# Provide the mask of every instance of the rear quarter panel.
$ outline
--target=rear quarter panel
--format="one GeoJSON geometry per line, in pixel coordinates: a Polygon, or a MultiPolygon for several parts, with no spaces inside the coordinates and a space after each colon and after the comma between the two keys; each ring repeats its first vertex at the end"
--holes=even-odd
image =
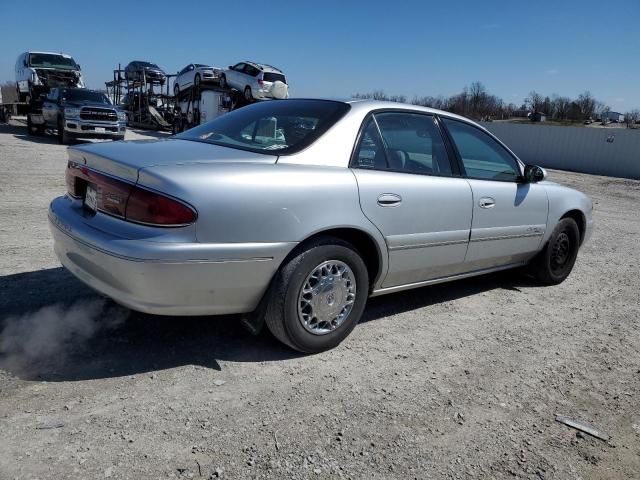
{"type": "Polygon", "coordinates": [[[143,168],[139,174],[139,184],[168,193],[193,205],[197,209],[196,236],[198,241],[205,243],[284,242],[300,242],[317,233],[334,228],[354,228],[369,234],[377,244],[380,252],[381,273],[386,272],[387,260],[386,244],[381,234],[364,215],[360,207],[358,190],[355,177],[349,168],[312,166],[289,164],[243,164],[221,163],[217,164],[192,164],[143,168]]]}

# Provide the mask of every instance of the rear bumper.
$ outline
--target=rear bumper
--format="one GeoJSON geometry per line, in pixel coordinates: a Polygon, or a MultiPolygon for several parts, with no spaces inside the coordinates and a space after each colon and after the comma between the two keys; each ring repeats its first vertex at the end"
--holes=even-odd
{"type": "Polygon", "coordinates": [[[50,203],[49,222],[54,241],[54,250],[63,266],[85,284],[133,310],[160,315],[204,315],[242,313],[253,311],[262,297],[281,262],[295,245],[291,243],[261,243],[211,244],[153,241],[115,237],[88,225],[71,200],[61,196],[50,203]]]}

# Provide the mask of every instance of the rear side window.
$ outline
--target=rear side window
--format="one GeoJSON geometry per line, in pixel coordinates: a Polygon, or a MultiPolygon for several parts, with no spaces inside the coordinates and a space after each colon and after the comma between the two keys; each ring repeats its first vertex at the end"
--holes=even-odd
{"type": "Polygon", "coordinates": [[[362,168],[382,170],[388,169],[386,154],[384,150],[384,146],[374,119],[370,118],[362,133],[354,159],[353,166],[358,168],[362,168]]]}
{"type": "Polygon", "coordinates": [[[251,76],[257,76],[260,72],[261,71],[251,65],[246,64],[248,65],[245,66],[244,73],[245,73],[251,76]]]}
{"type": "Polygon", "coordinates": [[[431,115],[397,112],[386,112],[375,114],[368,122],[361,136],[353,163],[354,167],[410,173],[451,176],[452,172],[451,166],[441,134],[431,115]]]}
{"type": "Polygon", "coordinates": [[[386,148],[388,165],[391,170],[418,173],[444,175],[451,175],[451,167],[444,143],[431,115],[393,112],[374,114],[377,122],[386,148]]]}
{"type": "Polygon", "coordinates": [[[263,76],[263,80],[265,81],[272,82],[280,81],[286,84],[286,79],[284,75],[279,73],[271,72],[264,72],[263,76]]]}
{"type": "Polygon", "coordinates": [[[459,153],[465,170],[468,177],[488,180],[511,181],[517,181],[520,175],[520,171],[516,161],[505,149],[489,135],[479,129],[460,121],[444,118],[443,121],[446,126],[459,153]]]}

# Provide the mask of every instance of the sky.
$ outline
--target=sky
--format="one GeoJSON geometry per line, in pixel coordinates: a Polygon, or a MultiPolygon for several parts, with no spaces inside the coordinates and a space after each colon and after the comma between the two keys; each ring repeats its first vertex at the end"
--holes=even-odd
{"type": "Polygon", "coordinates": [[[456,94],[473,81],[481,81],[489,92],[519,106],[532,89],[545,95],[557,94],[573,97],[587,90],[610,107],[621,112],[640,107],[640,0],[578,0],[530,1],[510,0],[409,0],[381,1],[373,0],[309,1],[305,0],[179,1],[137,1],[115,2],[80,1],[0,0],[0,82],[13,81],[17,55],[28,50],[66,52],[81,65],[88,88],[104,88],[104,82],[112,78],[114,68],[135,59],[152,61],[173,74],[189,63],[203,63],[225,68],[245,59],[275,65],[286,73],[292,96],[346,98],[353,94],[381,90],[389,94],[431,96],[456,94]]]}

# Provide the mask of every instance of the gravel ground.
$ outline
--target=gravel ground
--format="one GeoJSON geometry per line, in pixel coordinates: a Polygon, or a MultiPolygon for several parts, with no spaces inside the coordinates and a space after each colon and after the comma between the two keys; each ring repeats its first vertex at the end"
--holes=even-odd
{"type": "MultiPolygon", "coordinates": [[[[305,356],[289,351],[265,333],[253,338],[242,330],[236,317],[202,318],[167,318],[135,315],[101,299],[65,272],[55,258],[46,220],[47,202],[64,191],[65,149],[52,138],[30,139],[22,125],[0,125],[0,384],[0,478],[127,478],[444,478],[623,479],[640,478],[640,307],[639,284],[640,182],[553,171],[551,179],[586,191],[595,201],[596,232],[581,251],[573,274],[559,287],[539,287],[519,274],[510,272],[376,298],[369,302],[363,321],[340,347],[319,355],[305,356]],[[611,436],[609,441],[598,440],[554,421],[557,413],[590,423],[611,436]]],[[[143,138],[145,134],[129,132],[127,138],[143,138]]]]}

